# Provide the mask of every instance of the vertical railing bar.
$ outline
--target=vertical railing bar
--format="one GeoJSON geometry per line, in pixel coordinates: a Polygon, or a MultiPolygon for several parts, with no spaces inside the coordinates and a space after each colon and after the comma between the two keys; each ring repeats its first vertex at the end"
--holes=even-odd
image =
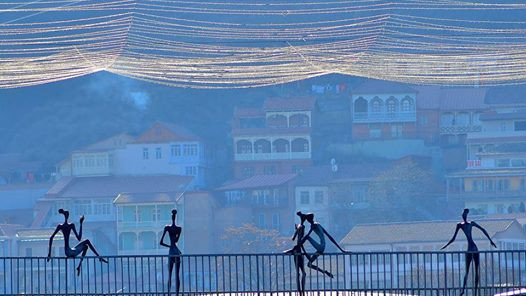
{"type": "Polygon", "coordinates": [[[212,275],[211,262],[212,257],[210,256],[208,256],[208,267],[209,277],[208,275],[209,281],[209,289],[211,293],[212,291],[212,275]]]}
{"type": "Polygon", "coordinates": [[[158,258],[156,257],[152,258],[154,259],[154,275],[155,281],[154,279],[155,287],[155,293],[157,294],[159,293],[157,277],[158,272],[157,269],[157,264],[158,258]]]}
{"type": "MultiPolygon", "coordinates": [[[[522,272],[521,263],[522,251],[519,250],[518,255],[519,255],[518,266],[519,275],[518,276],[519,280],[518,284],[520,288],[522,285],[522,272]]],[[[525,260],[526,258],[526,253],[525,255],[525,260]]]]}
{"type": "Polygon", "coordinates": [[[205,274],[204,261],[207,256],[203,256],[202,258],[201,256],[201,273],[202,287],[202,291],[204,294],[205,290],[205,274]]]}
{"type": "Polygon", "coordinates": [[[97,259],[93,258],[93,266],[94,274],[93,278],[94,282],[94,292],[97,293],[97,275],[96,260],[97,259]]]}
{"type": "Polygon", "coordinates": [[[509,252],[511,253],[511,257],[512,257],[511,262],[512,280],[513,285],[512,283],[512,285],[515,289],[515,267],[514,260],[515,262],[514,258],[515,252],[513,251],[509,252]]]}
{"type": "MultiPolygon", "coordinates": [[[[508,262],[507,257],[508,251],[504,251],[504,256],[505,272],[505,277],[506,287],[509,283],[508,274],[508,262]]],[[[507,292],[509,290],[507,289],[503,292],[507,292]]]]}
{"type": "Polygon", "coordinates": [[[198,292],[198,278],[197,274],[198,275],[197,269],[198,263],[197,265],[198,260],[197,262],[197,256],[194,256],[194,262],[195,268],[194,266],[195,280],[195,291],[198,292]]]}
{"type": "Polygon", "coordinates": [[[216,255],[214,255],[215,265],[215,270],[214,275],[215,273],[215,278],[216,292],[219,292],[219,288],[218,271],[218,256],[216,255]]]}

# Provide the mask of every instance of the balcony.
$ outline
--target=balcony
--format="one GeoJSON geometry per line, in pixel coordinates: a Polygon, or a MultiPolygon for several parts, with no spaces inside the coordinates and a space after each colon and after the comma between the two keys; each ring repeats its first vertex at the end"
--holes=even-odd
{"type": "Polygon", "coordinates": [[[358,123],[371,123],[394,122],[416,122],[416,112],[396,112],[392,113],[384,112],[354,112],[353,117],[353,122],[358,123]]]}
{"type": "Polygon", "coordinates": [[[494,191],[472,192],[449,192],[448,195],[451,198],[469,200],[478,199],[482,199],[486,200],[491,199],[503,199],[526,198],[526,190],[516,190],[514,191],[494,191]]]}
{"type": "Polygon", "coordinates": [[[469,125],[467,126],[441,126],[440,129],[440,133],[443,134],[465,134],[473,132],[481,132],[482,130],[482,126],[478,125],[474,125],[470,126],[469,125]]]}
{"type": "Polygon", "coordinates": [[[470,133],[468,134],[467,139],[470,140],[486,139],[489,138],[501,139],[519,137],[526,137],[526,131],[480,131],[482,132],[470,133]]]}
{"type": "Polygon", "coordinates": [[[311,159],[311,152],[273,152],[271,153],[251,153],[235,154],[234,157],[235,161],[249,161],[270,160],[278,160],[301,159],[311,159]]]}
{"type": "Polygon", "coordinates": [[[166,225],[170,224],[172,222],[169,220],[165,220],[161,221],[118,221],[117,223],[117,227],[119,231],[131,230],[146,229],[152,229],[152,228],[156,229],[160,228],[161,229],[166,225]]]}

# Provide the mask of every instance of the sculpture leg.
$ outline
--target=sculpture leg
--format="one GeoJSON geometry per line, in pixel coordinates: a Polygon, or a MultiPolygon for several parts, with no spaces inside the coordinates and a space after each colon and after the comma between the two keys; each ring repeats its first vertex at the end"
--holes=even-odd
{"type": "MultiPolygon", "coordinates": [[[[84,241],[85,243],[91,250],[95,255],[100,257],[100,255],[96,250],[92,244],[89,240],[86,240],[84,241]]],[[[108,263],[108,261],[107,260],[103,258],[99,258],[99,261],[106,263],[108,263]]]]}
{"type": "MultiPolygon", "coordinates": [[[[86,254],[88,250],[88,246],[84,245],[82,245],[82,251],[80,260],[78,265],[76,269],[77,269],[77,276],[80,276],[81,268],[82,263],[86,254]]],[[[79,247],[78,245],[77,247],[79,247]]]]}
{"type": "Polygon", "coordinates": [[[462,291],[460,295],[464,295],[469,273],[470,265],[473,258],[473,253],[466,253],[466,257],[465,261],[466,269],[464,278],[462,291]]]}
{"type": "Polygon", "coordinates": [[[479,280],[479,273],[480,259],[480,255],[479,253],[475,253],[474,255],[473,253],[473,257],[475,265],[475,287],[474,296],[477,296],[478,292],[479,280]]]}
{"type": "Polygon", "coordinates": [[[332,278],[335,277],[328,271],[324,270],[313,264],[312,263],[323,253],[317,252],[315,254],[310,257],[309,262],[307,265],[308,267],[317,271],[323,273],[332,278]]]}
{"type": "Polygon", "coordinates": [[[172,278],[172,274],[173,268],[175,261],[173,257],[169,257],[168,272],[168,295],[170,295],[171,291],[172,278]]]}
{"type": "Polygon", "coordinates": [[[299,266],[302,274],[301,283],[301,290],[300,294],[301,296],[305,295],[305,287],[306,273],[305,271],[303,258],[302,256],[300,262],[299,266]]]}
{"type": "Polygon", "coordinates": [[[177,296],[179,295],[180,279],[180,263],[181,265],[180,257],[176,257],[175,260],[176,270],[175,268],[176,275],[175,273],[176,287],[176,294],[177,296]]]}

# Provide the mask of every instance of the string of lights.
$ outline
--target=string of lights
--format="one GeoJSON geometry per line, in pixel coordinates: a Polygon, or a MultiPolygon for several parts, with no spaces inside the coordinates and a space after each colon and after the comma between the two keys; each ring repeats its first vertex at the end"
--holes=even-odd
{"type": "Polygon", "coordinates": [[[497,1],[423,0],[350,0],[308,1],[258,0],[249,2],[238,0],[110,0],[106,1],[94,0],[9,0],[0,4],[0,88],[23,87],[78,77],[99,71],[106,71],[151,82],[180,87],[209,88],[236,88],[255,87],[289,82],[334,73],[413,83],[460,85],[482,84],[491,85],[526,83],[526,4],[518,0],[497,1]]]}

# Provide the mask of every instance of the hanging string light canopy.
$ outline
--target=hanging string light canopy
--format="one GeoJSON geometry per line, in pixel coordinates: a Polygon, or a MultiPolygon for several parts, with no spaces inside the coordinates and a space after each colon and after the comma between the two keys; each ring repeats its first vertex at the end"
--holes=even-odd
{"type": "Polygon", "coordinates": [[[461,85],[476,83],[490,85],[526,83],[526,3],[520,0],[475,0],[471,1],[439,0],[313,0],[309,1],[263,0],[46,0],[5,0],[0,3],[0,88],[24,87],[76,77],[100,71],[106,71],[143,80],[179,87],[210,88],[254,87],[289,82],[331,73],[336,73],[411,83],[461,85]]]}

